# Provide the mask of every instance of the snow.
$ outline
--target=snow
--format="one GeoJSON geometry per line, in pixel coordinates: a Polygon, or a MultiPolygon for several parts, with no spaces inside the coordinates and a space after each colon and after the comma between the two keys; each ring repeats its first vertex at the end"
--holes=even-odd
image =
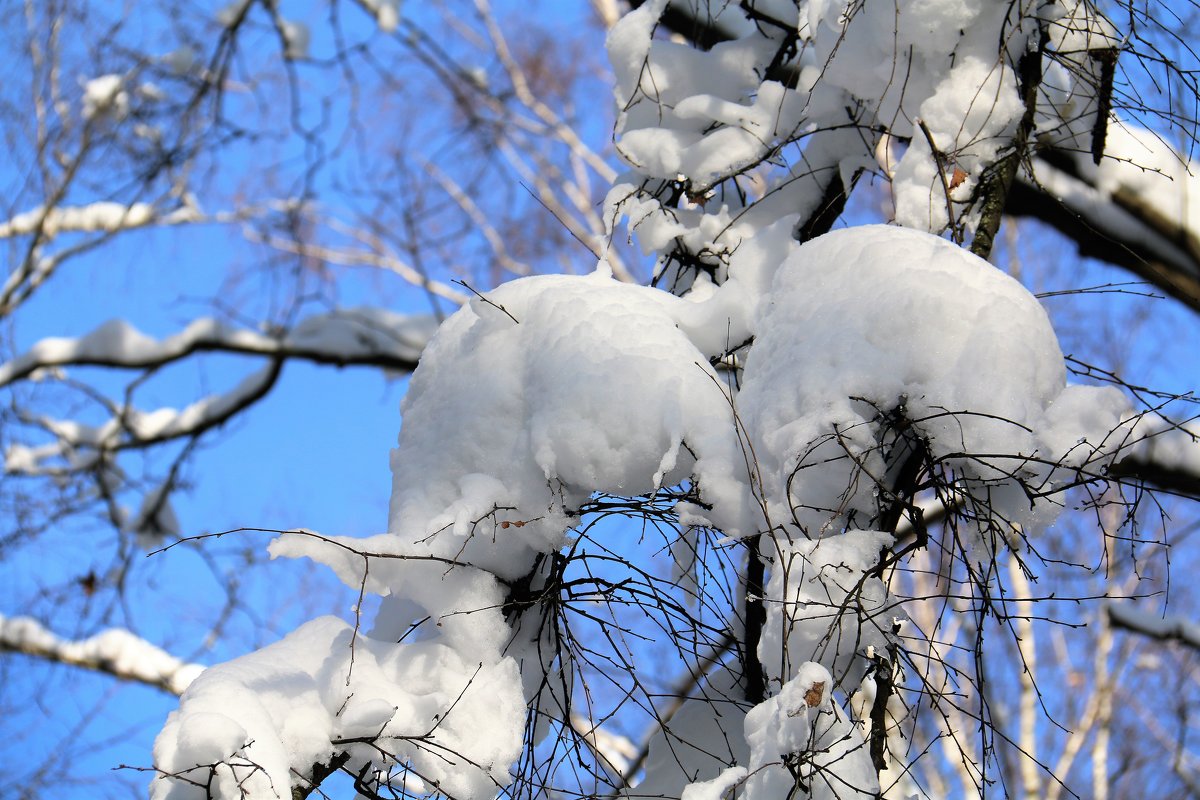
{"type": "MultiPolygon", "coordinates": [[[[202,350],[267,356],[280,355],[339,365],[364,364],[407,369],[416,362],[438,322],[429,315],[404,315],[377,308],[351,308],[316,314],[301,320],[292,330],[274,335],[236,327],[206,317],[192,321],[183,331],[159,340],[146,335],[124,320],[110,320],[81,338],[44,338],[22,354],[0,365],[0,387],[24,380],[69,380],[65,366],[99,365],[131,369],[153,369],[202,350]]],[[[95,466],[98,448],[111,448],[123,442],[155,442],[187,436],[218,424],[255,399],[278,378],[278,366],[273,361],[252,372],[229,390],[199,399],[185,407],[136,408],[131,401],[113,408],[111,418],[94,425],[43,416],[27,420],[53,436],[57,441],[33,446],[11,441],[5,451],[5,468],[16,474],[52,474],[60,470],[63,461],[77,470],[95,466]]],[[[151,519],[145,515],[153,506],[144,506],[129,527],[147,534],[146,545],[156,538],[179,527],[168,503],[151,519]]]]}
{"type": "Polygon", "coordinates": [[[46,338],[34,344],[30,350],[0,366],[0,386],[29,377],[35,370],[72,365],[101,364],[135,369],[165,363],[198,349],[263,355],[288,354],[316,361],[342,365],[365,361],[415,362],[438,322],[429,315],[403,315],[382,309],[362,307],[338,310],[306,317],[281,337],[236,327],[210,318],[196,318],[180,333],[157,340],[141,332],[124,320],[110,320],[82,338],[46,338]]]}
{"type": "Polygon", "coordinates": [[[137,514],[127,527],[136,534],[137,543],[145,550],[152,550],[161,546],[164,539],[170,536],[179,536],[182,529],[170,499],[170,484],[163,484],[146,494],[137,514]]]}
{"type": "Polygon", "coordinates": [[[749,774],[744,787],[747,798],[791,797],[798,783],[808,788],[805,796],[820,800],[840,800],[878,797],[879,785],[866,744],[853,723],[832,699],[833,676],[819,663],[807,662],[798,666],[795,677],[782,686],[779,692],[751,710],[745,718],[745,736],[751,747],[749,774]]]}
{"type": "MultiPolygon", "coordinates": [[[[1155,256],[1186,271],[1192,270],[1192,260],[1177,238],[1151,227],[1146,220],[1112,202],[1112,197],[1084,180],[1077,179],[1065,172],[1041,161],[1036,161],[1034,173],[1036,181],[1074,213],[1078,214],[1097,230],[1109,231],[1121,239],[1143,246],[1155,256]]],[[[1156,192],[1148,197],[1138,198],[1142,203],[1153,203],[1156,192]]],[[[1158,187],[1170,193],[1176,189],[1175,183],[1158,187]]],[[[1189,236],[1192,231],[1182,231],[1189,236]]]]}
{"type": "Polygon", "coordinates": [[[304,22],[286,20],[281,23],[281,34],[285,43],[284,58],[291,60],[304,59],[308,57],[311,40],[311,31],[304,22]]]}
{"type": "Polygon", "coordinates": [[[947,205],[966,202],[985,169],[995,161],[1000,152],[1009,142],[1024,111],[1013,70],[997,67],[994,58],[967,57],[960,61],[921,104],[917,112],[939,152],[945,154],[944,176],[949,184],[956,169],[961,171],[961,182],[947,197],[938,166],[923,131],[913,133],[911,144],[896,166],[893,182],[896,222],[922,230],[939,231],[951,224],[947,205]]]}
{"type": "Polygon", "coordinates": [[[1167,421],[1153,414],[1146,414],[1135,422],[1129,432],[1124,454],[1134,461],[1153,465],[1158,468],[1182,475],[1187,475],[1200,478],[1200,431],[1194,420],[1182,425],[1167,421]]]}
{"type": "Polygon", "coordinates": [[[722,800],[729,796],[729,791],[743,782],[748,774],[746,767],[731,767],[721,772],[719,776],[707,781],[698,781],[690,784],[684,788],[680,796],[682,800],[722,800]]]}
{"type": "Polygon", "coordinates": [[[1176,639],[1195,648],[1200,648],[1200,622],[1174,616],[1164,616],[1160,614],[1143,610],[1128,602],[1110,601],[1106,606],[1110,619],[1115,626],[1151,637],[1164,640],[1176,639]]]}
{"type": "Polygon", "coordinates": [[[1200,178],[1191,159],[1184,155],[1187,147],[1177,148],[1162,135],[1115,116],[1109,119],[1103,159],[1094,165],[1091,153],[1091,127],[1077,124],[1066,132],[1056,128],[1058,117],[1042,122],[1049,130],[1042,137],[1070,153],[1074,175],[1038,160],[1034,176],[1048,191],[1098,229],[1114,231],[1120,237],[1142,245],[1163,260],[1190,274],[1196,253],[1200,251],[1200,178]]]}
{"type": "Polygon", "coordinates": [[[404,428],[392,461],[394,480],[389,536],[366,542],[370,548],[392,548],[398,537],[423,544],[410,552],[458,559],[511,579],[527,572],[534,554],[559,548],[575,510],[594,490],[633,495],[678,482],[691,467],[681,443],[699,446],[730,425],[709,363],[677,326],[669,311],[686,305],[668,294],[595,275],[586,277],[542,276],[517,280],[468,305],[444,323],[413,378],[402,409],[404,428]],[[503,536],[506,548],[492,544],[503,536]]]}
{"type": "MultiPolygon", "coordinates": [[[[907,150],[883,169],[892,182],[895,222],[921,230],[940,232],[953,225],[973,230],[981,208],[974,194],[984,173],[1007,151],[1025,110],[1013,66],[1036,31],[1024,15],[1017,24],[1014,5],[934,0],[902,4],[833,0],[807,3],[799,12],[785,3],[771,9],[780,25],[749,22],[730,4],[700,13],[738,35],[705,51],[651,37],[666,3],[647,3],[621,20],[608,35],[608,50],[617,80],[617,151],[632,169],[615,185],[606,202],[610,222],[625,216],[647,251],[662,250],[675,236],[684,250],[710,263],[721,263],[746,239],[789,213],[813,214],[834,174],[848,187],[858,170],[876,168],[876,148],[893,137],[909,138],[907,150]],[[796,50],[780,63],[783,30],[795,17],[798,34],[796,50]],[[667,202],[681,188],[689,202],[667,202]]],[[[1069,11],[1054,5],[1045,9],[1048,25],[1069,11]]]]}
{"type": "Polygon", "coordinates": [[[151,783],[151,797],[160,800],[207,797],[204,783],[211,773],[219,786],[215,796],[272,797],[286,795],[294,770],[302,775],[331,758],[332,741],[343,741],[352,754],[352,769],[378,755],[372,746],[345,741],[380,739],[397,759],[412,764],[413,771],[451,797],[488,798],[508,782],[507,765],[519,754],[524,707],[516,665],[511,658],[484,664],[466,660],[446,646],[430,642],[397,645],[358,634],[342,621],[329,617],[313,620],[275,644],[201,673],[183,696],[180,710],[171,715],[156,744],[156,767],[183,780],[160,779],[151,783]],[[234,765],[228,768],[210,766],[221,762],[234,765]]]}
{"type": "Polygon", "coordinates": [[[233,25],[246,14],[246,11],[254,0],[234,0],[218,10],[215,16],[217,23],[224,27],[229,27],[233,25]]]}
{"type": "MultiPolygon", "coordinates": [[[[648,743],[649,751],[646,763],[645,777],[637,787],[638,795],[648,797],[679,797],[687,785],[720,779],[729,764],[745,764],[751,753],[743,735],[742,724],[745,714],[744,691],[731,671],[724,667],[717,667],[711,675],[690,692],[676,713],[654,732],[648,743]]],[[[698,788],[693,791],[707,798],[718,784],[712,784],[706,789],[698,788]]]]}
{"type": "Polygon", "coordinates": [[[16,215],[7,221],[0,224],[0,239],[33,233],[40,230],[42,237],[52,238],[62,232],[112,232],[146,226],[151,223],[164,224],[178,224],[194,221],[195,211],[185,207],[169,215],[159,215],[151,205],[144,203],[135,203],[129,206],[107,201],[99,201],[86,206],[74,207],[55,207],[48,212],[40,207],[16,215]]]}
{"type": "MultiPolygon", "coordinates": [[[[885,651],[900,612],[872,571],[892,535],[862,527],[880,512],[874,476],[887,474],[888,420],[902,419],[936,458],[960,471],[964,495],[979,487],[998,514],[1024,524],[1052,519],[1055,508],[1032,507],[1021,485],[1053,486],[1113,455],[1109,435],[1126,413],[1118,395],[1108,390],[1066,386],[1063,359],[1045,313],[1028,290],[984,261],[934,235],[896,226],[869,226],[840,230],[798,247],[789,240],[794,221],[785,217],[753,238],[732,257],[722,285],[700,284],[694,300],[618,282],[602,268],[591,275],[520,278],[470,302],[444,323],[425,350],[403,403],[388,532],[361,540],[295,532],[271,544],[272,556],[307,557],[329,565],[349,587],[388,597],[372,626],[357,633],[329,619],[301,629],[271,649],[207,671],[161,737],[156,762],[170,773],[204,761],[189,743],[191,726],[215,732],[203,741],[205,759],[222,748],[263,772],[238,777],[250,797],[259,797],[340,749],[332,740],[378,737],[381,728],[414,738],[418,719],[440,707],[413,696],[415,675],[438,674],[440,698],[486,683],[507,711],[484,730],[443,722],[436,735],[493,768],[453,770],[420,762],[419,774],[475,798],[493,794],[521,745],[525,702],[542,678],[538,628],[504,614],[507,586],[536,571],[542,557],[563,547],[593,491],[636,495],[693,478],[703,504],[680,504],[680,516],[737,537],[765,533],[767,624],[758,650],[772,697],[745,717],[745,747],[728,734],[742,707],[710,700],[738,694],[735,681],[722,669],[704,683],[707,700],[689,700],[651,746],[644,789],[676,797],[690,782],[714,781],[689,792],[704,797],[743,780],[747,798],[771,796],[792,776],[778,749],[816,741],[803,760],[812,797],[830,796],[841,779],[870,795],[878,786],[858,728],[831,698],[858,689],[873,651],[885,651]],[[730,341],[717,333],[753,336],[736,396],[708,363],[730,341]],[[430,618],[418,640],[394,645],[410,622],[430,618]],[[825,686],[819,706],[793,714],[817,682],[825,686]],[[289,714],[301,714],[314,738],[297,740],[289,714]],[[247,686],[290,686],[277,701],[247,686]],[[211,714],[242,706],[247,710],[217,724],[211,714]]],[[[423,751],[416,744],[386,761],[416,764],[423,751]]],[[[174,783],[160,797],[190,797],[186,783],[174,783]]],[[[178,423],[141,419],[143,433],[178,423]]],[[[127,354],[159,346],[136,340],[127,354]]]]}
{"type": "Polygon", "coordinates": [[[1101,60],[1091,56],[1096,51],[1120,49],[1122,44],[1115,28],[1094,5],[1078,0],[1069,0],[1060,4],[1065,12],[1048,25],[1049,51],[1043,61],[1044,79],[1040,88],[1036,126],[1039,140],[1088,154],[1090,163],[1091,138],[1098,111],[1097,89],[1102,83],[1101,60]]]}
{"type": "MultiPolygon", "coordinates": [[[[292,530],[270,544],[272,557],[306,557],[330,567],[349,588],[383,598],[377,616],[360,627],[328,618],[311,622],[275,645],[206,671],[190,688],[156,744],[156,766],[171,776],[155,783],[156,798],[198,797],[197,768],[252,800],[280,796],[315,764],[349,753],[351,770],[411,771],[449,797],[492,797],[508,782],[510,765],[549,725],[526,726],[526,710],[549,670],[541,611],[512,604],[517,585],[542,586],[549,557],[571,543],[583,506],[598,492],[631,496],[690,481],[699,497],[674,509],[681,526],[714,527],[730,542],[755,535],[764,566],[766,623],[758,649],[768,697],[750,709],[732,663],[716,663],[651,737],[640,794],[686,798],[875,797],[880,790],[860,719],[874,689],[867,672],[893,644],[905,611],[875,572],[896,538],[882,526],[896,474],[910,453],[942,472],[962,517],[958,535],[969,558],[989,559],[1015,530],[1032,537],[1055,517],[1063,487],[1101,475],[1137,428],[1116,390],[1067,385],[1063,356],[1045,311],[1025,287],[937,234],[952,223],[974,224],[971,190],[1004,153],[1024,112],[1012,69],[1035,31],[1014,5],[924,0],[907,5],[821,0],[802,9],[795,52],[783,49],[779,26],[748,24],[737,5],[722,4],[715,19],[739,37],[704,52],[653,36],[666,0],[653,0],[619,21],[608,37],[620,114],[616,147],[630,168],[608,193],[606,219],[626,218],[644,248],[664,253],[679,246],[703,266],[690,275],[664,258],[659,275],[676,293],[617,282],[602,262],[592,275],[522,277],[474,299],[405,353],[422,356],[403,403],[387,532],[360,540],[292,530]],[[844,228],[799,245],[794,238],[835,174],[847,186],[857,170],[871,167],[883,135],[912,138],[893,168],[896,224],[844,228]],[[793,74],[784,82],[766,74],[779,53],[793,74]],[[949,200],[942,186],[947,168],[963,173],[949,200]]],[[[77,340],[39,342],[0,382],[76,362],[92,347],[131,366],[203,342],[248,352],[360,353],[393,346],[378,337],[405,320],[345,314],[316,318],[279,339],[206,323],[160,342],[118,325],[77,340]]],[[[176,429],[187,414],[164,411],[135,420],[142,436],[176,429]]],[[[888,731],[889,753],[905,751],[900,726],[888,731]]],[[[382,2],[363,2],[386,29],[382,2]]],[[[763,3],[761,8],[783,16],[793,5],[763,3]]]]}
{"type": "Polygon", "coordinates": [[[129,113],[129,96],[124,86],[124,77],[116,74],[107,74],[86,81],[83,86],[83,101],[82,115],[84,119],[90,121],[104,119],[121,120],[129,113]]]}
{"type": "Polygon", "coordinates": [[[619,779],[627,773],[632,762],[638,756],[639,748],[628,738],[611,732],[598,725],[594,725],[577,714],[572,714],[570,718],[571,727],[587,741],[588,745],[600,758],[614,779],[619,779]]]}
{"type": "Polygon", "coordinates": [[[1086,162],[1082,166],[1102,195],[1119,200],[1123,196],[1148,204],[1152,213],[1190,237],[1192,248],[1200,237],[1200,178],[1190,162],[1159,135],[1131,123],[1115,120],[1109,124],[1105,151],[1106,157],[1098,167],[1086,162]]]}
{"type": "Polygon", "coordinates": [[[359,0],[360,4],[376,18],[376,22],[382,32],[386,34],[393,33],[399,24],[400,16],[401,0],[359,0]]]}
{"type": "MultiPolygon", "coordinates": [[[[760,505],[727,503],[715,524],[730,534],[784,527],[802,537],[820,537],[870,519],[877,510],[876,483],[862,475],[883,475],[882,449],[875,426],[881,416],[900,414],[927,440],[934,455],[953,458],[964,473],[997,486],[1009,476],[1038,483],[1051,479],[1043,462],[1056,463],[1070,451],[1095,461],[1111,447],[1107,434],[1119,424],[1125,405],[1116,390],[1074,387],[1066,393],[1063,358],[1047,316],[1035,298],[1017,282],[970,253],[932,235],[893,226],[862,226],[831,233],[798,248],[774,247],[783,256],[767,297],[748,326],[757,338],[746,359],[737,403],[739,418],[754,446],[754,469],[763,491],[760,505]],[[1002,454],[995,458],[954,458],[958,453],[1002,454]],[[829,498],[840,498],[833,511],[829,498]],[[1083,437],[1091,446],[1076,446],[1083,437]]],[[[730,280],[702,305],[721,310],[721,292],[745,293],[737,261],[730,267],[730,280]]],[[[1030,518],[1029,502],[1023,496],[1001,510],[1015,519],[1030,518]]],[[[760,284],[764,277],[750,273],[744,283],[760,284]]]]}
{"type": "Polygon", "coordinates": [[[182,45],[164,56],[163,61],[176,76],[183,76],[189,74],[197,62],[198,56],[194,49],[186,45],[182,45]]]}
{"type": "Polygon", "coordinates": [[[166,440],[194,433],[219,422],[260,394],[275,378],[277,371],[274,365],[269,365],[248,375],[227,393],[207,396],[181,409],[166,407],[145,411],[129,406],[116,409],[118,413],[100,425],[87,425],[76,421],[40,417],[30,420],[60,439],[58,447],[37,452],[38,458],[34,459],[34,450],[13,444],[7,466],[26,468],[30,473],[41,466],[40,462],[54,456],[69,456],[75,449],[113,447],[124,434],[138,441],[166,440]]]}
{"type": "Polygon", "coordinates": [[[887,646],[895,610],[880,579],[867,576],[883,548],[893,544],[890,534],[871,531],[852,531],[822,539],[776,543],[772,553],[766,595],[773,599],[767,608],[767,621],[758,653],[774,687],[785,686],[799,665],[819,661],[832,676],[826,684],[829,690],[856,688],[868,663],[862,657],[870,647],[881,651],[887,646]]]}

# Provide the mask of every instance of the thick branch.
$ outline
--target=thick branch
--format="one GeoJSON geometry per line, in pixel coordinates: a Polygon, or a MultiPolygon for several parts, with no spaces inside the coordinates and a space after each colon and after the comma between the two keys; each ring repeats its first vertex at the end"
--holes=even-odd
{"type": "Polygon", "coordinates": [[[1075,243],[1080,255],[1104,261],[1132,272],[1195,311],[1200,312],[1200,249],[1193,234],[1155,211],[1152,205],[1129,192],[1119,192],[1111,198],[1100,193],[1094,183],[1076,169],[1076,158],[1070,154],[1047,150],[1035,160],[1037,183],[1022,178],[1013,185],[1005,210],[1008,215],[1032,217],[1050,225],[1075,243]]]}
{"type": "Polygon", "coordinates": [[[990,167],[982,178],[980,190],[982,202],[979,224],[970,247],[971,252],[985,259],[989,257],[1018,168],[1026,158],[1031,134],[1034,127],[1037,104],[1042,82],[1042,61],[1049,39],[1045,26],[1041,24],[1037,48],[1025,52],[1018,64],[1018,74],[1024,105],[1024,113],[1013,138],[1010,152],[990,167]]]}
{"type": "Polygon", "coordinates": [[[744,651],[742,655],[745,697],[747,701],[756,705],[765,699],[767,682],[764,667],[759,658],[758,648],[766,622],[766,611],[764,603],[765,589],[765,567],[760,554],[760,536],[748,537],[747,571],[745,586],[745,624],[744,651]]]}
{"type": "Polygon", "coordinates": [[[343,752],[334,756],[328,764],[313,764],[311,777],[306,776],[301,779],[308,785],[294,785],[291,790],[291,800],[303,800],[319,789],[320,783],[343,767],[350,759],[350,752],[343,752]]]}
{"type": "MultiPolygon", "coordinates": [[[[694,14],[690,8],[669,3],[660,19],[660,23],[669,30],[682,36],[703,50],[708,50],[717,44],[734,39],[733,34],[723,28],[710,19],[702,19],[694,14]]],[[[645,0],[630,0],[631,9],[636,9],[644,5],[645,0]]]]}
{"type": "Polygon", "coordinates": [[[1110,467],[1108,473],[1111,477],[1141,481],[1152,488],[1164,491],[1168,493],[1190,498],[1200,500],[1200,476],[1179,465],[1169,465],[1144,459],[1135,455],[1121,460],[1110,467]]]}
{"type": "Polygon", "coordinates": [[[797,233],[797,240],[803,243],[829,232],[845,208],[852,186],[847,188],[842,181],[840,171],[834,168],[831,180],[826,184],[820,203],[810,216],[800,227],[797,233]]]}
{"type": "Polygon", "coordinates": [[[1179,617],[1164,617],[1140,611],[1129,604],[1109,603],[1106,608],[1110,623],[1115,627],[1155,639],[1166,641],[1177,641],[1200,650],[1200,625],[1179,617]]]}

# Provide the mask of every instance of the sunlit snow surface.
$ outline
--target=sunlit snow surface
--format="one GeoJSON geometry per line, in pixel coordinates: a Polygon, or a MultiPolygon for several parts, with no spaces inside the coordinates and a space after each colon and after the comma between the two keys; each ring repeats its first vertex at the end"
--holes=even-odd
{"type": "MultiPolygon", "coordinates": [[[[1064,448],[1093,459],[1121,413],[1118,396],[1106,390],[1065,387],[1062,357],[1043,310],[1026,290],[982,260],[934,236],[894,226],[843,229],[800,247],[769,231],[732,266],[728,282],[689,299],[616,282],[602,270],[588,277],[532,277],[513,282],[467,305],[443,325],[426,351],[405,400],[400,444],[393,454],[394,485],[389,533],[365,540],[286,535],[272,545],[273,555],[306,556],[331,565],[349,586],[388,597],[378,619],[356,631],[334,619],[316,620],[269,648],[205,672],[187,692],[156,746],[156,766],[167,774],[196,775],[195,767],[225,760],[219,779],[253,797],[273,797],[334,753],[349,749],[355,766],[380,756],[366,741],[384,736],[397,757],[456,797],[489,797],[508,780],[508,769],[521,751],[526,697],[543,669],[529,638],[502,613],[507,582],[529,573],[539,555],[560,549],[592,491],[635,495],[694,475],[706,506],[682,509],[733,536],[767,533],[769,620],[760,649],[774,696],[744,719],[736,710],[721,717],[720,729],[745,736],[748,797],[773,796],[768,737],[793,736],[769,723],[815,670],[829,677],[829,692],[852,690],[863,671],[862,648],[886,645],[883,583],[867,577],[888,535],[853,529],[878,508],[868,480],[848,491],[854,459],[823,456],[859,452],[865,468],[884,468],[875,438],[878,413],[900,408],[937,455],[956,459],[1003,504],[1006,475],[1053,485],[1064,448]],[[754,333],[737,394],[709,363],[718,329],[754,333]],[[411,622],[429,616],[420,636],[396,645],[411,622]],[[851,617],[838,594],[859,594],[851,617]],[[461,753],[451,765],[436,754],[461,753]]],[[[811,734],[844,742],[845,713],[828,705],[828,693],[821,708],[793,718],[797,741],[811,734]]],[[[714,780],[725,764],[710,760],[700,775],[646,776],[676,795],[693,779],[714,780]]],[[[204,790],[183,779],[154,781],[156,798],[200,797],[204,790]]],[[[1015,491],[1007,511],[1016,520],[1053,515],[1015,491]]],[[[828,767],[875,779],[860,750],[828,767]]]]}

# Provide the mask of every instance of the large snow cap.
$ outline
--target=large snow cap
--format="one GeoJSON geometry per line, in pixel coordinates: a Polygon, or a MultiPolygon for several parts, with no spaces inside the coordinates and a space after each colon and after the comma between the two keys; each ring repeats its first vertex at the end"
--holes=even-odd
{"type": "Polygon", "coordinates": [[[657,289],[622,284],[599,274],[591,276],[540,276],[513,281],[464,307],[443,325],[423,357],[404,402],[400,447],[393,453],[394,478],[390,530],[406,541],[428,542],[432,548],[508,577],[525,574],[531,552],[549,552],[561,546],[571,511],[596,491],[635,495],[686,478],[691,462],[682,445],[732,428],[728,407],[706,358],[679,328],[671,311],[685,302],[657,289]]]}
{"type": "Polygon", "coordinates": [[[755,368],[800,373],[808,396],[838,388],[841,394],[866,396],[885,405],[904,394],[915,401],[921,397],[952,410],[969,409],[1027,422],[1061,391],[1066,381],[1062,355],[1048,317],[1038,301],[1020,283],[964,249],[936,236],[893,226],[875,225],[838,230],[808,243],[791,256],[778,273],[769,302],[760,309],[760,339],[751,358],[755,368]]]}
{"type": "MultiPolygon", "coordinates": [[[[783,263],[756,318],[757,338],[747,360],[738,410],[752,441],[761,442],[756,453],[768,501],[775,504],[775,523],[792,518],[814,536],[843,527],[857,500],[846,494],[855,482],[855,471],[879,457],[871,419],[901,407],[939,455],[958,452],[1032,454],[1038,447],[1035,435],[1047,408],[1066,386],[1062,355],[1047,316],[1035,298],[1016,281],[965,250],[931,234],[880,224],[829,233],[800,247],[783,263]],[[846,503],[830,511],[829,499],[842,497],[846,503]],[[805,463],[820,467],[797,473],[805,463]],[[813,509],[807,517],[795,510],[813,509]]],[[[860,507],[869,513],[874,503],[868,496],[860,507]]],[[[857,482],[869,494],[871,481],[857,482]]]]}

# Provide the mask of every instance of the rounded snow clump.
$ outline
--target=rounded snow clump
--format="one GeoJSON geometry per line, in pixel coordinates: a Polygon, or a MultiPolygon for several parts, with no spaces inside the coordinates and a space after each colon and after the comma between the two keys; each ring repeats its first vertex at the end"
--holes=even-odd
{"type": "Polygon", "coordinates": [[[706,358],[679,328],[671,311],[685,302],[657,289],[623,284],[601,275],[586,276],[537,276],[511,282],[468,304],[443,324],[415,372],[404,405],[400,446],[393,454],[394,482],[390,530],[404,539],[508,577],[525,574],[534,554],[559,548],[573,512],[596,491],[633,495],[686,478],[692,459],[682,445],[732,428],[727,405],[706,358]]]}
{"type": "MultiPolygon", "coordinates": [[[[756,455],[774,524],[788,520],[815,537],[844,527],[855,512],[869,516],[875,511],[874,482],[859,473],[887,474],[879,421],[888,419],[893,432],[912,426],[936,457],[967,455],[961,461],[964,471],[987,480],[1039,471],[1036,465],[1060,455],[1041,452],[1056,419],[1047,420],[1047,410],[1066,387],[1063,357],[1044,309],[1022,285],[975,255],[933,235],[899,227],[879,225],[838,230],[803,245],[784,261],[756,317],[757,338],[746,362],[739,412],[752,442],[760,442],[756,455]],[[830,497],[845,499],[836,510],[828,508],[830,497]]],[[[1117,421],[1107,412],[1100,426],[1117,421]]]]}

